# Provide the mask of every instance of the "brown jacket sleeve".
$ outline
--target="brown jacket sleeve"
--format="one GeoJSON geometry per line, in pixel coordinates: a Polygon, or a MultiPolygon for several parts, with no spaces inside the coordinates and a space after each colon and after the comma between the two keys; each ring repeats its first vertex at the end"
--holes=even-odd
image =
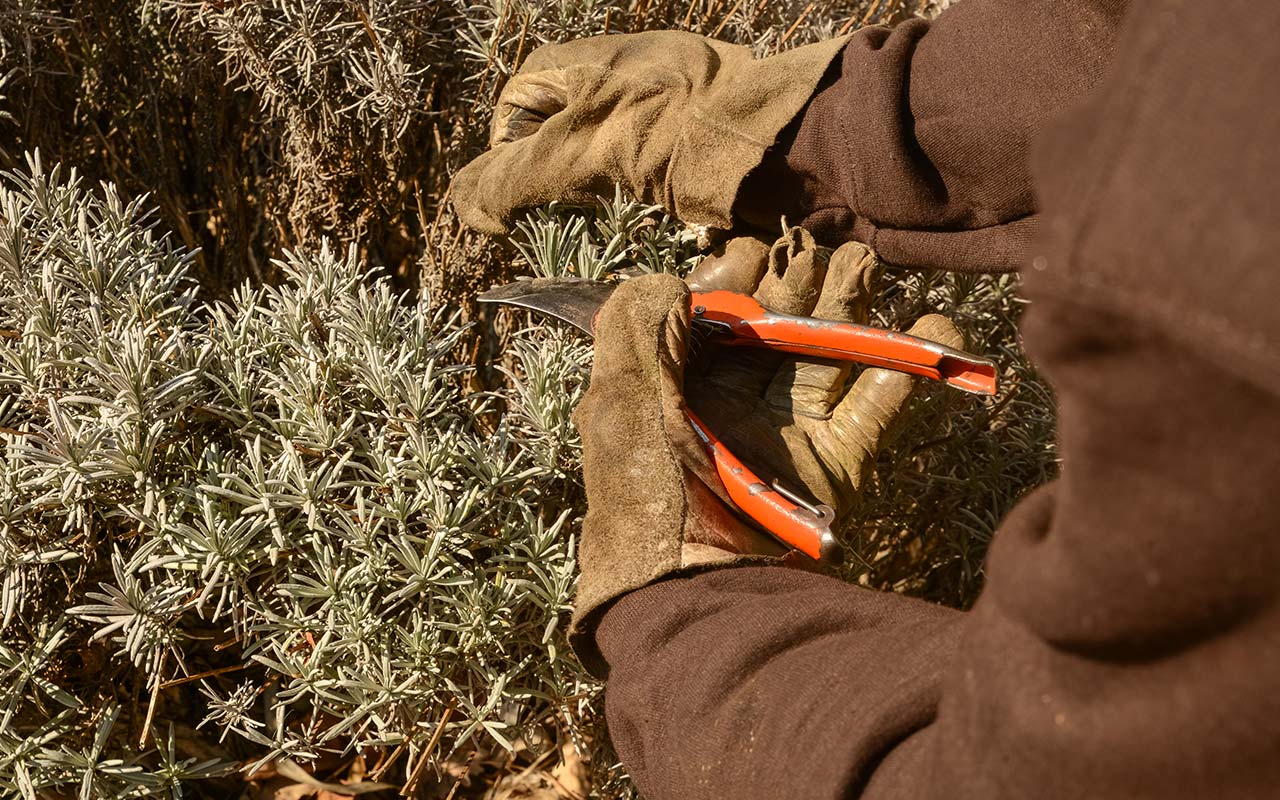
{"type": "Polygon", "coordinates": [[[662,582],[627,595],[609,610],[597,631],[597,643],[612,667],[605,694],[609,731],[624,764],[645,798],[817,799],[846,797],[851,789],[865,785],[880,758],[935,720],[943,672],[952,661],[963,614],[912,599],[857,589],[830,578],[783,568],[754,567],[721,570],[662,582]]]}
{"type": "Polygon", "coordinates": [[[605,617],[597,638],[612,668],[606,710],[619,752],[648,800],[679,797],[1056,798],[1274,798],[1280,782],[1280,702],[1274,689],[1280,661],[1280,269],[1280,83],[1280,4],[1152,0],[1136,4],[1111,73],[1091,98],[1045,132],[1032,159],[1044,217],[1023,284],[1032,303],[1023,327],[1025,345],[1056,387],[1063,477],[1024,500],[1001,526],[988,561],[988,586],[971,613],[951,612],[780,569],[729,570],[657,584],[624,597],[605,617]]]}
{"type": "Polygon", "coordinates": [[[767,229],[778,226],[779,197],[789,224],[802,224],[828,245],[851,239],[871,244],[888,263],[955,270],[1014,270],[1034,231],[1036,208],[1028,165],[1029,142],[1053,114],[1084,96],[1103,75],[1128,0],[964,0],[931,22],[915,18],[892,29],[874,27],[858,31],[804,113],[789,126],[740,190],[736,212],[750,223],[767,229]]]}

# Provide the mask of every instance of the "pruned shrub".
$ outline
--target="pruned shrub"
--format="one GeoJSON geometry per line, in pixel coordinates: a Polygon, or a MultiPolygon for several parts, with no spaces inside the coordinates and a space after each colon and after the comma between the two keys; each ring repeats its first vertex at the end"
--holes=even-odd
{"type": "Polygon", "coordinates": [[[516,426],[492,412],[494,399],[463,394],[451,352],[462,331],[453,313],[395,294],[385,280],[368,275],[350,250],[286,254],[280,287],[242,288],[228,302],[200,307],[185,273],[191,255],[156,234],[140,203],[124,203],[110,186],[91,194],[76,174],[45,173],[35,161],[29,174],[9,174],[0,195],[0,563],[4,640],[0,648],[0,680],[10,687],[0,720],[0,784],[28,797],[56,787],[82,787],[82,797],[111,798],[164,790],[240,763],[382,753],[376,772],[403,777],[475,737],[509,748],[534,724],[574,725],[589,691],[557,636],[573,581],[573,484],[567,478],[573,440],[567,417],[580,375],[564,352],[582,346],[561,337],[516,350],[516,426]],[[213,760],[171,743],[207,737],[213,760]]]}

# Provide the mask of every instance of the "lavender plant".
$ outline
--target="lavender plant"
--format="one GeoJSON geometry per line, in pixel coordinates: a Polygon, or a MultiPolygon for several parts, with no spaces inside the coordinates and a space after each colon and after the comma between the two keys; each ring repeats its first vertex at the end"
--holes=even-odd
{"type": "Polygon", "coordinates": [[[0,194],[0,585],[0,680],[11,687],[0,717],[0,787],[26,799],[77,790],[83,799],[181,794],[183,783],[287,758],[303,762],[363,754],[379,777],[420,776],[424,764],[486,741],[511,750],[537,724],[574,727],[592,693],[558,636],[573,582],[573,505],[546,502],[567,491],[575,444],[567,420],[584,346],[562,338],[516,351],[512,421],[488,414],[495,399],[464,394],[450,353],[462,332],[455,314],[394,293],[385,279],[368,276],[352,250],[288,254],[280,267],[288,282],[276,287],[238,290],[230,302],[201,305],[185,273],[192,256],[157,233],[141,202],[125,203],[109,185],[92,194],[74,172],[47,171],[33,158],[27,173],[7,173],[0,194]]]}

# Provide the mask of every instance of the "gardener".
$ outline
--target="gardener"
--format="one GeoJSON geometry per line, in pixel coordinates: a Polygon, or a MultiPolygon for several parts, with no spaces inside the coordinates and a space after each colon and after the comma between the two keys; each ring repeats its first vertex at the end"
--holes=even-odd
{"type": "MultiPolygon", "coordinates": [[[[647,798],[943,797],[947,798],[1276,797],[1280,787],[1280,334],[1280,83],[1280,3],[1144,0],[965,0],[930,24],[916,20],[754,61],[745,50],[680,32],[605,37],[538,49],[505,88],[494,121],[494,148],[458,174],[452,194],[466,223],[501,234],[520,210],[555,199],[582,202],[620,182],[689,221],[731,231],[799,223],[823,243],[868,242],[891,264],[961,270],[1024,269],[1025,345],[1057,390],[1062,477],[1023,500],[992,542],[986,589],[971,612],[954,611],[783,567],[729,513],[678,412],[683,395],[705,417],[721,406],[737,455],[803,483],[812,494],[847,510],[893,410],[905,400],[905,378],[871,369],[848,390],[836,367],[735,353],[683,375],[687,288],[669,276],[628,281],[602,310],[591,387],[579,410],[588,497],[574,633],[584,661],[607,680],[607,721],[624,763],[647,798]]],[[[824,266],[806,233],[792,228],[772,250],[739,239],[692,277],[703,286],[737,288],[797,311],[847,320],[864,316],[873,261],[860,245],[846,245],[824,266]]]]}

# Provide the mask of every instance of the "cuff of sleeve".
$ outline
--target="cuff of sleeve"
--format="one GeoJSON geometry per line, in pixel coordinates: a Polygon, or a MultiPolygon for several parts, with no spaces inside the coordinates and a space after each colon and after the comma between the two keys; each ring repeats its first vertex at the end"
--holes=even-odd
{"type": "Polygon", "coordinates": [[[726,560],[683,566],[654,577],[651,581],[640,586],[618,587],[616,593],[587,607],[580,605],[575,611],[569,633],[569,643],[588,673],[602,681],[608,679],[610,670],[605,640],[599,633],[607,617],[610,630],[619,631],[611,641],[616,645],[620,645],[617,635],[626,637],[629,630],[638,630],[631,624],[643,622],[647,617],[645,603],[626,602],[631,598],[654,586],[664,584],[671,579],[691,577],[706,572],[739,567],[775,567],[784,562],[775,557],[758,555],[739,555],[726,560]]]}
{"type": "Polygon", "coordinates": [[[780,132],[803,110],[850,38],[844,36],[757,60],[744,48],[722,50],[720,73],[733,79],[715,82],[695,102],[674,149],[666,184],[667,205],[684,221],[726,230],[734,227],[733,207],[746,175],[761,164],[767,149],[775,142],[780,132]]]}

